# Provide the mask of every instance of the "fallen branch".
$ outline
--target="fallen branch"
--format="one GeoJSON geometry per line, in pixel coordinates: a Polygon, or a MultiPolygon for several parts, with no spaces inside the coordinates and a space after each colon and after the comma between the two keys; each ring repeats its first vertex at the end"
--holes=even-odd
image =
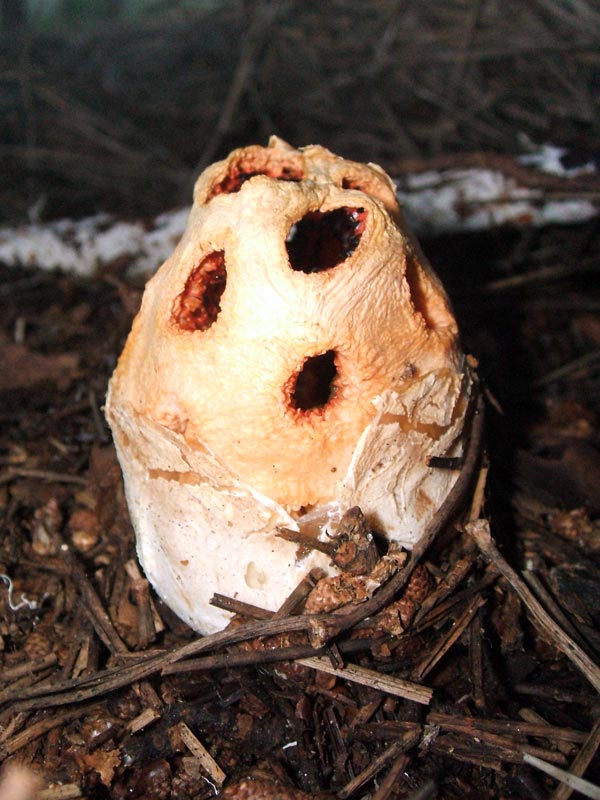
{"type": "Polygon", "coordinates": [[[524,581],[503,557],[492,539],[489,524],[486,520],[481,519],[465,524],[465,530],[473,537],[486,559],[492,563],[507,580],[520,597],[531,616],[533,622],[543,635],[572,661],[575,666],[583,673],[596,690],[600,692],[600,668],[562,629],[550,616],[535,597],[524,581]]]}

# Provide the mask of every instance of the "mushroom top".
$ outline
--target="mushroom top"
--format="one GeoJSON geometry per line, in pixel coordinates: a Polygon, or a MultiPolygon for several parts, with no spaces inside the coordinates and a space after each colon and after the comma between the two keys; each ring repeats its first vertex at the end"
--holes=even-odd
{"type": "MultiPolygon", "coordinates": [[[[363,165],[337,157],[318,145],[296,150],[275,137],[267,145],[242,148],[205,170],[196,183],[193,206],[185,234],[175,252],[148,283],[141,307],[112,381],[111,391],[120,403],[184,439],[189,448],[208,451],[242,481],[292,512],[336,499],[361,434],[377,414],[378,397],[409,392],[431,372],[454,379],[462,368],[456,324],[442,287],[405,226],[390,178],[376,165],[363,165]]],[[[403,432],[428,424],[398,412],[403,432]]]]}

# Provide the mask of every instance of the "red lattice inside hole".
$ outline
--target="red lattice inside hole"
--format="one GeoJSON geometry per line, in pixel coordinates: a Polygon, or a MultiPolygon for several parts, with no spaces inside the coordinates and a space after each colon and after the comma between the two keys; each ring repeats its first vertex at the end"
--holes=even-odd
{"type": "Polygon", "coordinates": [[[290,264],[293,270],[308,273],[318,272],[329,269],[344,261],[354,252],[365,229],[367,212],[362,208],[344,207],[324,212],[318,211],[310,212],[291,227],[286,243],[290,264]]]}
{"type": "Polygon", "coordinates": [[[343,178],[342,183],[342,188],[345,189],[360,191],[367,193],[364,187],[358,182],[352,179],[347,178],[343,178]]]}
{"type": "Polygon", "coordinates": [[[179,328],[186,331],[205,331],[214,323],[220,311],[220,300],[226,285],[226,271],[224,255],[224,251],[218,251],[205,256],[198,266],[194,268],[187,281],[183,291],[176,300],[174,311],[174,320],[179,328]]]}
{"type": "Polygon", "coordinates": [[[207,201],[220,194],[225,194],[238,192],[243,184],[252,177],[259,175],[264,175],[279,180],[299,182],[303,177],[302,171],[293,164],[282,162],[271,162],[265,159],[263,164],[259,160],[253,159],[251,160],[243,160],[230,164],[227,175],[218,183],[212,186],[207,197],[207,201]]]}
{"type": "Polygon", "coordinates": [[[335,392],[335,383],[338,373],[336,362],[336,352],[328,349],[325,353],[307,358],[299,372],[291,378],[289,388],[290,405],[293,409],[304,412],[325,407],[332,399],[335,392]]]}

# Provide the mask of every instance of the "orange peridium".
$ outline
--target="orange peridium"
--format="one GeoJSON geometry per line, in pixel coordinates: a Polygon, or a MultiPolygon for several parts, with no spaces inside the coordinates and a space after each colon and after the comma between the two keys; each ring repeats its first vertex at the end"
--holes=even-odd
{"type": "Polygon", "coordinates": [[[119,403],[184,437],[192,447],[209,450],[249,487],[294,511],[334,500],[362,432],[376,414],[373,400],[387,389],[401,393],[411,380],[437,368],[460,371],[456,324],[443,289],[404,224],[391,181],[379,167],[345,160],[316,145],[296,150],[274,136],[268,147],[252,146],[234,151],[228,158],[209,167],[198,179],[187,229],[177,249],[147,284],[142,304],[114,376],[112,391],[119,403]],[[328,220],[346,217],[358,220],[353,233],[341,235],[342,241],[321,246],[340,253],[336,263],[307,271],[293,267],[286,242],[302,219],[316,220],[326,229],[328,220]],[[328,387],[321,387],[320,403],[299,407],[295,394],[298,376],[313,357],[325,354],[334,373],[328,387]],[[181,309],[199,301],[188,296],[192,285],[201,302],[212,304],[213,312],[196,330],[181,309]],[[202,297],[204,274],[209,275],[222,252],[222,282],[213,280],[212,297],[202,297]]]}

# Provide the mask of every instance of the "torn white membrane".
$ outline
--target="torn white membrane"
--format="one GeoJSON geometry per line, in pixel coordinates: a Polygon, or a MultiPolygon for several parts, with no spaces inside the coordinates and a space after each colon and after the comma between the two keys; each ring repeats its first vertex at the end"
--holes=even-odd
{"type": "Polygon", "coordinates": [[[388,538],[411,547],[450,491],[459,473],[429,466],[430,457],[462,455],[464,413],[472,385],[468,368],[462,376],[436,370],[416,380],[402,396],[391,390],[372,400],[378,412],[359,439],[337,500],[314,508],[310,514],[298,516],[238,479],[208,448],[190,447],[183,437],[130,410],[114,406],[109,393],[107,402],[112,430],[123,473],[129,509],[137,537],[138,556],[146,574],[166,604],[194,629],[206,634],[224,628],[232,614],[209,604],[216,592],[267,609],[276,610],[311,569],[317,568],[330,575],[337,573],[328,556],[316,550],[307,552],[276,534],[280,526],[324,539],[329,535],[345,509],[358,504],[372,522],[385,531],[388,538]],[[419,429],[403,430],[407,419],[419,421],[419,429]]]}

